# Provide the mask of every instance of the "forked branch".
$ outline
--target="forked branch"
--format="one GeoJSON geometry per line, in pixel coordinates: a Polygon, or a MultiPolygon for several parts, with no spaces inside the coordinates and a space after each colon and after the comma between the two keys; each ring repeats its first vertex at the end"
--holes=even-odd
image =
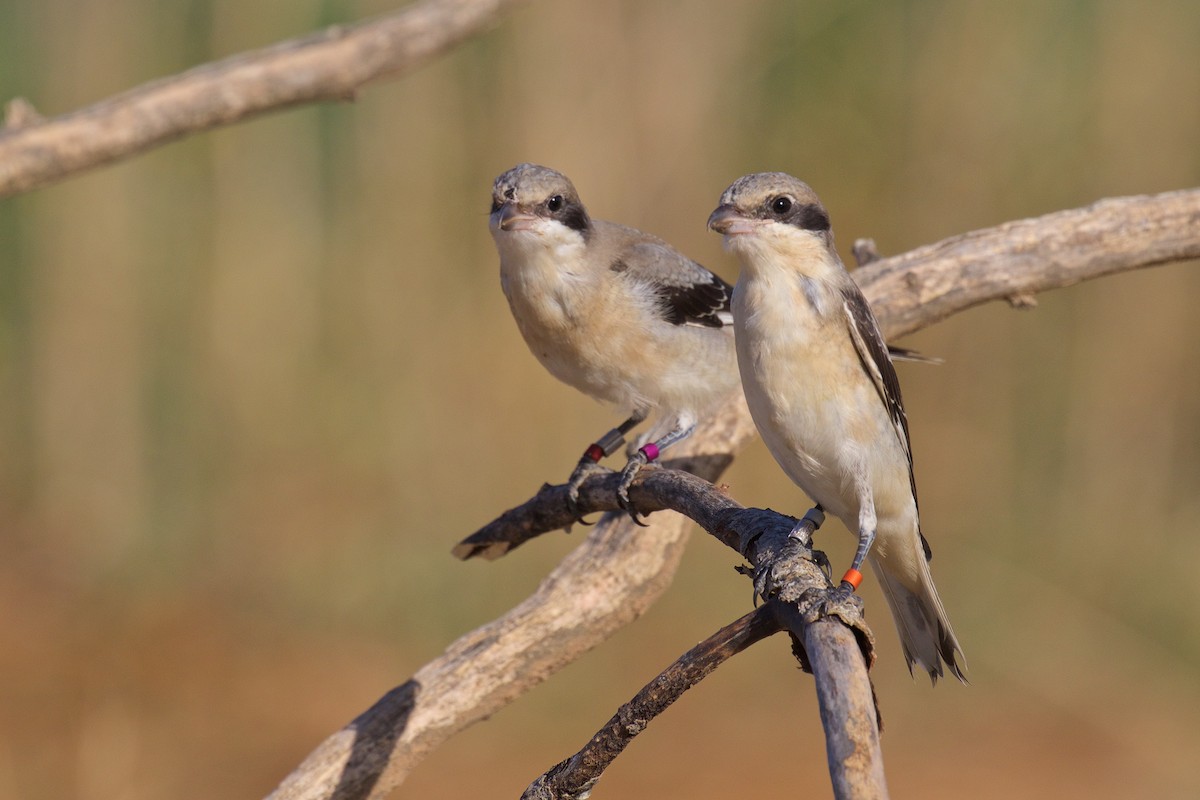
{"type": "MultiPolygon", "coordinates": [[[[646,468],[630,488],[631,501],[642,511],[669,509],[687,516],[750,562],[756,593],[766,601],[766,607],[714,635],[678,660],[613,717],[580,752],[540,777],[525,793],[526,799],[561,800],[586,796],[602,772],[653,717],[730,656],[776,630],[790,631],[794,652],[806,671],[813,672],[826,739],[828,764],[837,798],[885,797],[886,791],[879,742],[878,713],[867,671],[873,660],[873,638],[862,616],[858,597],[830,609],[826,601],[833,586],[814,558],[810,543],[789,535],[797,521],[769,510],[745,509],[708,482],[684,471],[646,468]]],[[[500,545],[523,541],[571,520],[560,487],[546,487],[518,510],[507,513],[455,549],[466,558],[477,552],[492,555],[500,545]]],[[[616,474],[589,478],[581,488],[579,508],[586,512],[616,509],[616,474]]],[[[805,517],[809,536],[819,523],[805,517]]]]}
{"type": "MultiPolygon", "coordinates": [[[[498,619],[454,641],[444,653],[320,745],[272,794],[278,798],[361,798],[387,795],[423,757],[457,732],[503,707],[640,615],[670,583],[691,523],[678,514],[655,514],[650,531],[642,531],[618,516],[607,517],[544,581],[530,598],[498,619]]],[[[9,104],[0,137],[0,200],[189,135],[272,111],[312,102],[347,99],[368,82],[414,68],[487,26],[522,0],[424,0],[397,13],[226,59],[148,84],[74,112],[46,119],[19,99],[9,104]]],[[[1017,307],[1031,307],[1036,293],[1117,272],[1200,257],[1200,189],[1105,200],[1089,206],[965,234],[894,257],[875,260],[855,273],[888,338],[898,337],[985,301],[1005,299],[1017,307]]],[[[674,450],[677,466],[714,481],[754,433],[744,406],[733,403],[674,450]]],[[[520,534],[511,540],[462,553],[496,556],[523,540],[520,534]]]]}
{"type": "MultiPolygon", "coordinates": [[[[646,610],[670,583],[691,522],[677,514],[653,514],[648,532],[617,516],[608,516],[560,563],[530,598],[493,622],[461,637],[441,656],[420,669],[409,684],[421,687],[414,703],[380,703],[322,743],[274,793],[277,798],[381,797],[429,752],[458,731],[489,716],[601,642],[646,610]],[[338,778],[350,771],[373,775],[368,791],[343,792],[338,778]]],[[[855,273],[888,338],[911,332],[984,301],[1020,298],[1112,273],[1200,257],[1200,188],[1154,195],[1105,200],[1088,207],[1016,222],[955,237],[902,255],[875,260],[855,273]]],[[[725,408],[674,451],[677,466],[714,481],[755,431],[742,403],[725,408]]]]}
{"type": "Polygon", "coordinates": [[[619,711],[580,752],[540,776],[522,796],[529,800],[564,800],[586,797],[607,766],[653,718],[724,661],[763,638],[784,629],[791,634],[794,653],[805,670],[813,673],[827,742],[827,759],[837,798],[885,797],[887,793],[879,744],[879,719],[867,670],[873,659],[873,640],[862,616],[858,598],[830,610],[825,602],[832,585],[816,563],[809,544],[789,535],[796,521],[768,510],[743,509],[709,484],[686,473],[658,469],[636,483],[631,498],[688,514],[718,539],[747,556],[753,565],[756,590],[767,604],[713,635],[676,661],[619,711]]]}

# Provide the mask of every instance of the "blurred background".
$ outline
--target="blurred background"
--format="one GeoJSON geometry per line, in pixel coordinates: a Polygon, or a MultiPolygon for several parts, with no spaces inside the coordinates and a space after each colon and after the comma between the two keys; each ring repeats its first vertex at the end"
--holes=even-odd
{"type": "MultiPolygon", "coordinates": [[[[772,169],[801,175],[823,196],[845,257],[855,237],[872,236],[886,255],[977,228],[1124,195],[1200,186],[1200,5],[1193,2],[733,2],[646,0],[554,3],[541,0],[416,74],[364,90],[356,103],[297,109],[198,137],[0,204],[0,798],[260,797],[321,741],[462,634],[522,600],[578,539],[552,534],[497,563],[459,563],[448,554],[454,543],[549,480],[557,483],[612,415],[546,375],[524,348],[500,291],[486,216],[494,175],[526,159],[570,174],[592,213],[657,233],[731,280],[737,271],[703,223],[723,188],[743,172],[772,169]]],[[[1033,312],[995,304],[964,313],[902,342],[945,359],[943,367],[901,365],[934,575],[968,657],[971,686],[910,679],[873,580],[863,589],[881,647],[874,677],[885,720],[884,749],[893,794],[920,797],[1195,798],[1200,789],[1200,330],[1196,263],[1134,272],[1041,296],[1033,312]]],[[[0,100],[22,95],[49,116],[197,64],[394,8],[381,0],[8,0],[0,5],[0,100]]],[[[415,772],[395,797],[516,797],[537,774],[581,746],[616,707],[686,648],[750,608],[751,589],[722,545],[696,534],[673,587],[645,617],[512,706],[449,742],[415,772]]],[[[813,691],[778,636],[726,665],[648,729],[600,782],[596,798],[707,797],[829,792],[813,691]]],[[[808,503],[755,443],[725,477],[738,500],[800,514],[808,503]]],[[[837,562],[850,557],[852,539],[834,522],[818,539],[837,562]]]]}

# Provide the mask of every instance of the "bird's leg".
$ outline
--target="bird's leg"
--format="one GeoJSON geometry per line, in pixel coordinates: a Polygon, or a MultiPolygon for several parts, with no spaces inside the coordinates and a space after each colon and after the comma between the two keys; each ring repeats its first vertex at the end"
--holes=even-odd
{"type": "Polygon", "coordinates": [[[875,527],[867,529],[860,529],[858,545],[851,566],[844,575],[838,588],[848,594],[853,593],[861,583],[862,579],[861,567],[875,539],[876,533],[875,527]]]}
{"type": "Polygon", "coordinates": [[[851,566],[845,573],[837,587],[827,590],[819,601],[817,608],[821,614],[848,617],[845,615],[855,616],[861,613],[862,601],[855,593],[863,578],[861,568],[876,536],[876,519],[873,505],[869,502],[863,505],[859,517],[859,536],[858,545],[851,566]]]}
{"type": "Polygon", "coordinates": [[[648,463],[655,461],[666,448],[686,438],[693,432],[695,425],[691,417],[681,417],[676,423],[676,427],[655,442],[646,443],[632,455],[621,473],[621,479],[617,489],[618,505],[628,512],[635,523],[645,526],[640,520],[628,497],[628,490],[641,468],[648,463]]]}
{"type": "Polygon", "coordinates": [[[825,519],[824,508],[818,504],[804,515],[790,531],[789,538],[796,540],[806,547],[811,547],[813,533],[820,528],[825,519]]]}
{"type": "Polygon", "coordinates": [[[853,594],[862,582],[863,576],[860,570],[876,537],[877,520],[872,497],[869,488],[860,502],[858,545],[851,566],[844,575],[839,585],[832,593],[831,602],[845,601],[853,594]]]}
{"type": "Polygon", "coordinates": [[[567,505],[573,515],[579,523],[586,525],[591,524],[585,521],[578,509],[579,488],[588,476],[605,469],[599,465],[601,459],[614,453],[624,444],[626,434],[646,418],[647,412],[635,411],[631,416],[615,428],[610,430],[587,448],[572,473],[567,484],[567,505]]]}
{"type": "Polygon", "coordinates": [[[830,574],[831,566],[828,559],[822,551],[812,550],[813,535],[821,526],[825,520],[824,508],[818,503],[805,514],[796,524],[789,533],[789,538],[796,541],[811,551],[814,560],[826,575],[830,574]]]}

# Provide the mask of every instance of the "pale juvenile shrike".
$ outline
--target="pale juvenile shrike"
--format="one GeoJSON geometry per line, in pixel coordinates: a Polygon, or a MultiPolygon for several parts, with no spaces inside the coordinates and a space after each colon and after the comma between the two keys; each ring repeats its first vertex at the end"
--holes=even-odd
{"type": "Polygon", "coordinates": [[[859,538],[852,564],[835,593],[847,598],[859,585],[863,561],[870,563],[882,586],[896,624],[910,671],[916,663],[936,681],[945,668],[964,682],[962,652],[936,590],[927,563],[931,553],[920,529],[907,422],[894,365],[869,305],[835,251],[828,214],[810,187],[784,172],[743,176],[726,189],[708,223],[742,264],[732,303],[738,362],[748,406],[765,444],[790,478],[822,508],[837,517],[859,538]]]}
{"type": "Polygon", "coordinates": [[[580,485],[601,459],[619,449],[627,433],[653,413],[658,417],[647,442],[632,454],[623,470],[618,495],[622,507],[638,520],[626,493],[640,468],[692,432],[695,423],[739,388],[729,306],[732,286],[653,236],[628,227],[590,218],[569,178],[547,167],[524,163],[500,175],[493,184],[490,229],[500,257],[501,284],[520,331],[531,351],[552,375],[593,398],[617,407],[629,418],[588,447],[569,479],[569,499],[574,511],[580,485]]]}

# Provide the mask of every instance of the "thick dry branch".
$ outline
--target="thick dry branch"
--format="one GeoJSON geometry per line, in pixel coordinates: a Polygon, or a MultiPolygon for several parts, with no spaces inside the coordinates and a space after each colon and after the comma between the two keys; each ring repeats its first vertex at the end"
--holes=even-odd
{"type": "Polygon", "coordinates": [[[854,273],[891,339],[931,325],[952,314],[989,301],[1003,299],[1018,307],[1030,307],[1036,293],[1069,286],[1109,274],[1200,257],[1200,188],[1151,195],[1109,198],[1084,207],[1016,221],[956,236],[892,257],[876,260],[854,273]]]}
{"type": "Polygon", "coordinates": [[[426,0],[395,13],[355,25],[334,27],[319,33],[197,67],[178,75],[152,82],[82,109],[53,118],[41,119],[20,103],[20,114],[9,112],[10,129],[0,131],[0,199],[47,184],[81,171],[128,157],[187,135],[244,120],[263,113],[312,102],[351,99],[357,90],[374,80],[417,68],[495,21],[506,10],[526,0],[426,0]]]}
{"type": "MultiPolygon", "coordinates": [[[[845,625],[827,616],[810,611],[811,623],[804,626],[803,647],[814,675],[822,725],[825,732],[827,760],[835,796],[839,800],[881,800],[888,797],[879,736],[882,725],[872,686],[858,653],[855,638],[866,629],[845,625]]],[[[780,605],[791,614],[791,606],[780,605]]]]}
{"type": "MultiPolygon", "coordinates": [[[[363,797],[364,793],[336,792],[338,776],[349,770],[363,771],[363,759],[374,759],[368,770],[381,777],[373,786],[374,796],[397,784],[423,756],[459,730],[495,712],[638,617],[670,583],[691,523],[679,514],[652,514],[649,530],[637,529],[626,518],[608,514],[525,602],[493,622],[461,638],[413,677],[422,687],[414,706],[403,714],[394,708],[373,709],[321,744],[276,793],[276,797],[363,797]]],[[[1101,275],[1200,256],[1200,189],[1148,197],[1105,200],[1090,207],[1017,222],[961,236],[902,255],[873,261],[855,273],[887,336],[895,338],[977,304],[1070,285],[1101,275]],[[1126,220],[1112,214],[1117,207],[1135,216],[1126,220]],[[992,260],[979,262],[981,251],[992,260]]],[[[697,457],[697,473],[711,482],[755,433],[743,403],[732,403],[672,451],[675,456],[697,457]]]]}

